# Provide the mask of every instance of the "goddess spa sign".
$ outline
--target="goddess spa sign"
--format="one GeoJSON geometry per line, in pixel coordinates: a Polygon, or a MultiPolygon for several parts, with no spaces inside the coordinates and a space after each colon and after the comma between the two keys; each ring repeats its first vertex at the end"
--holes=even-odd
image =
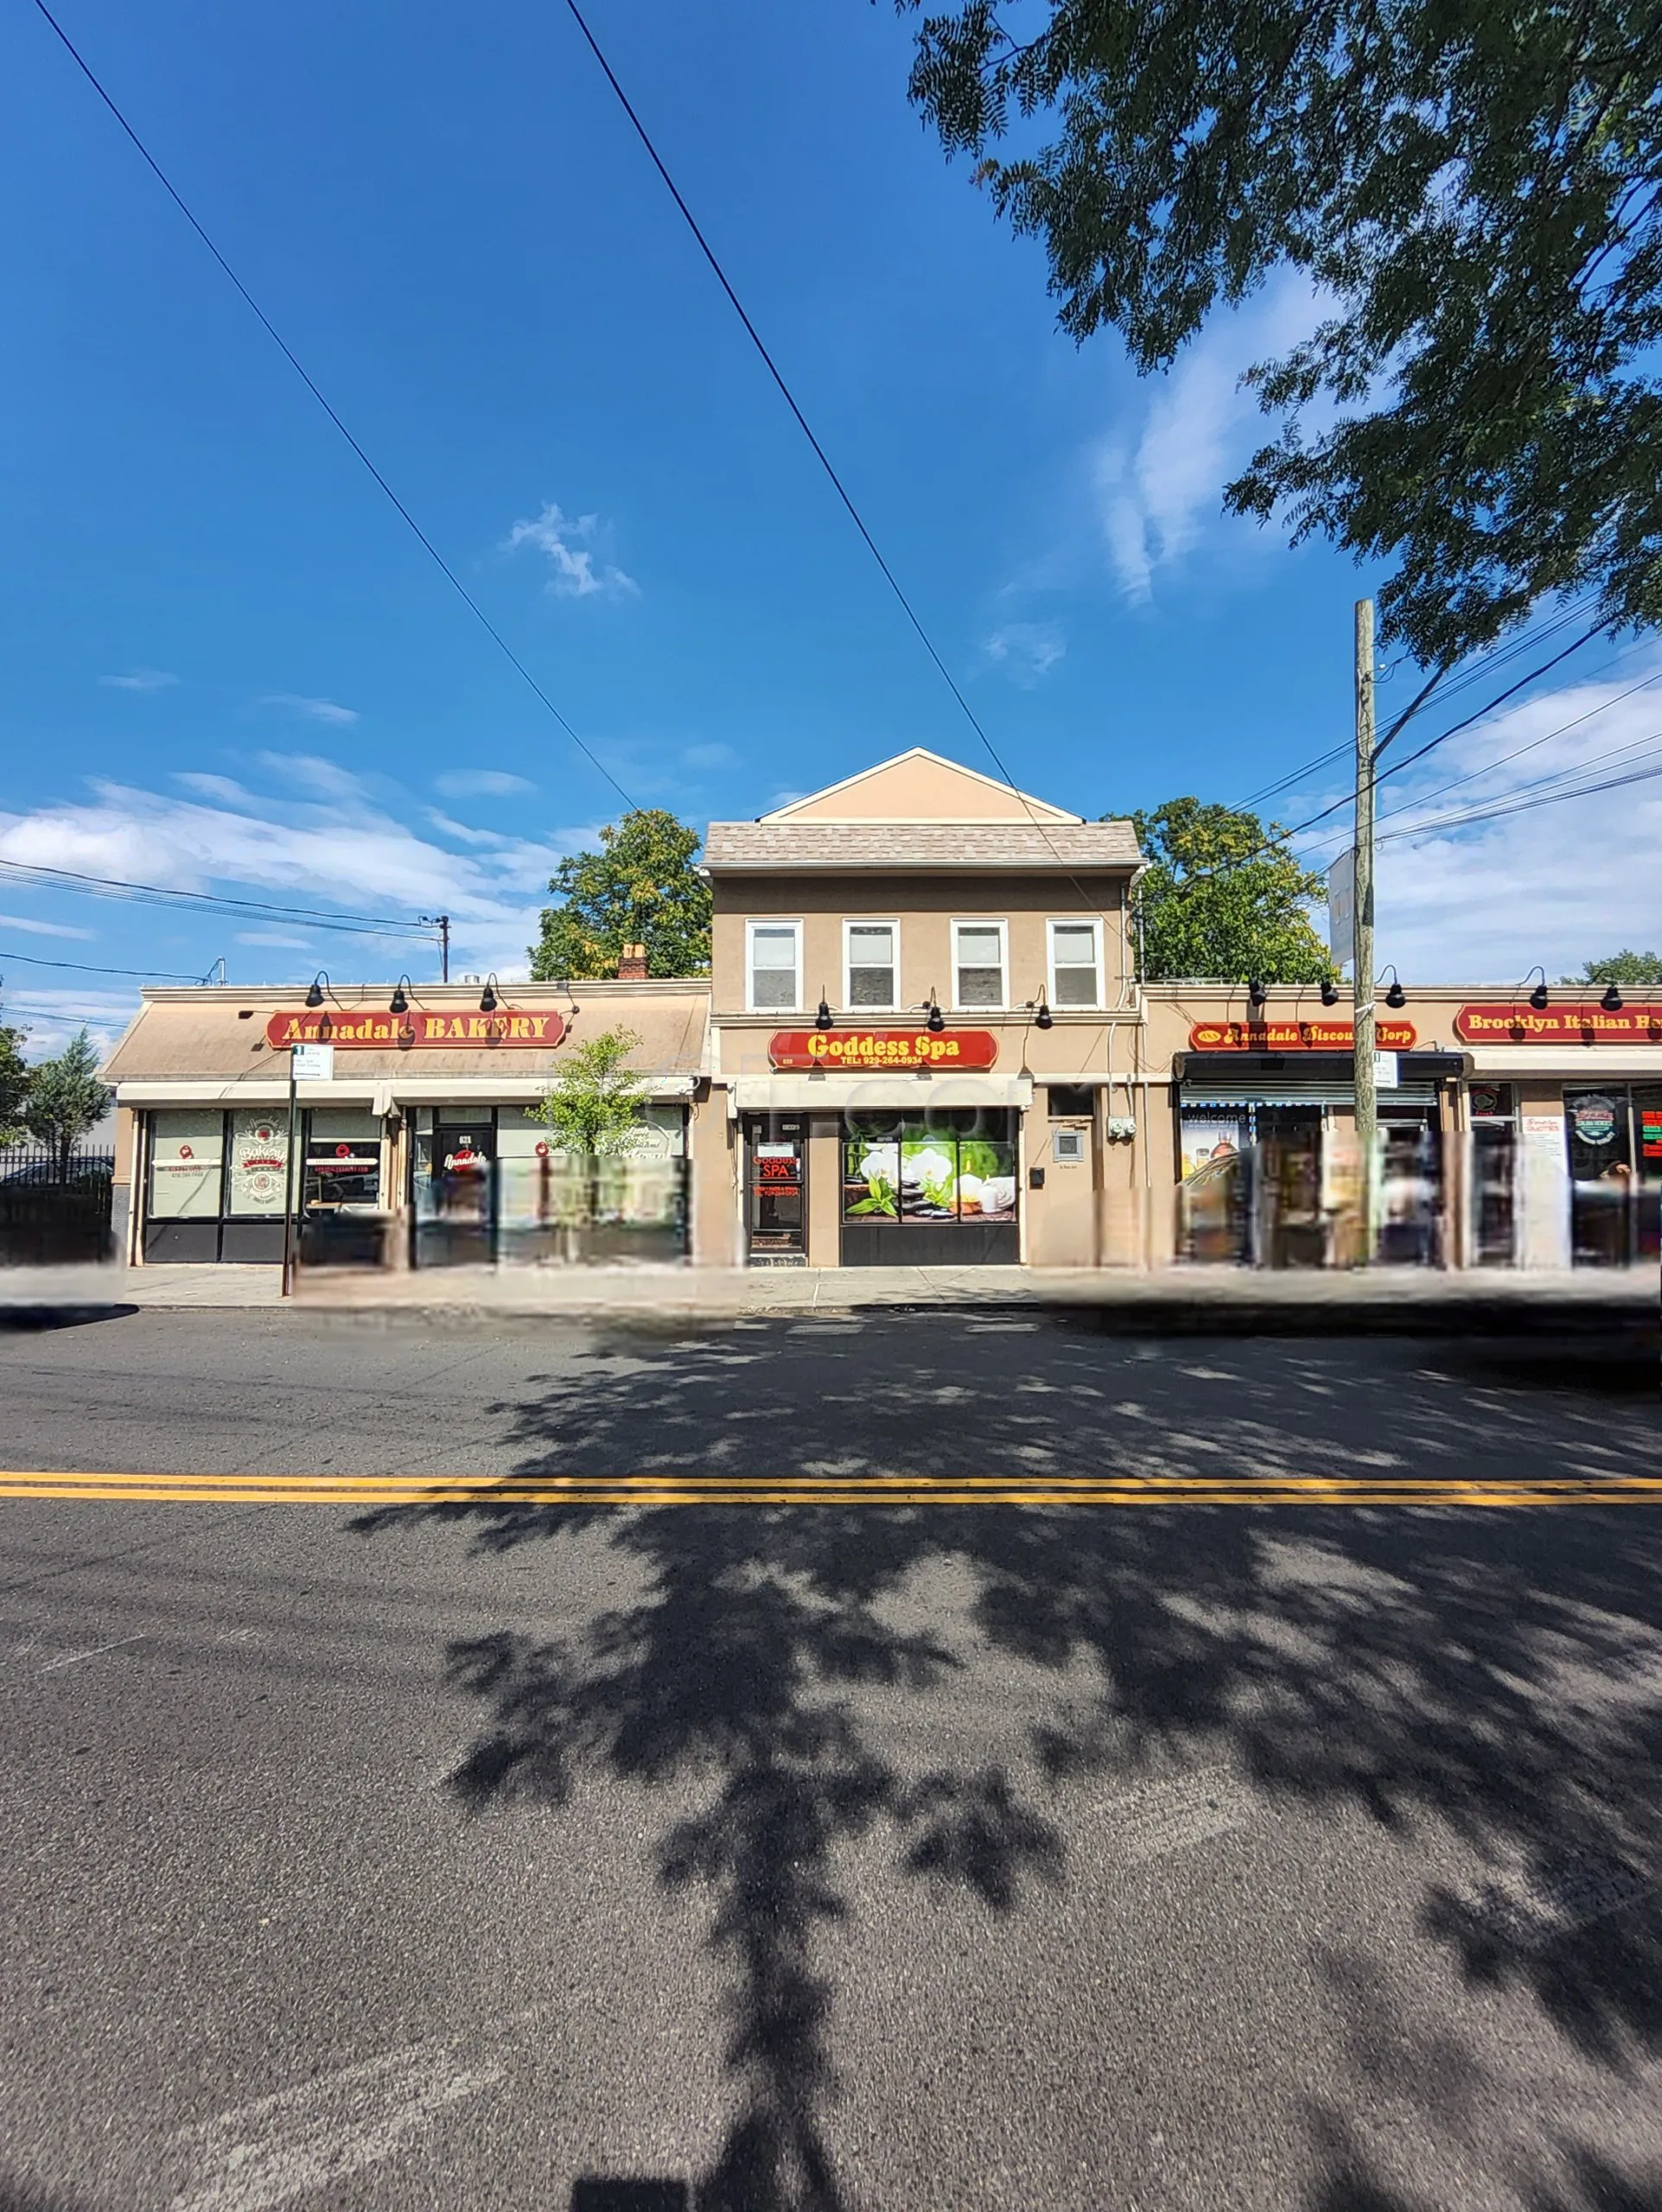
{"type": "Polygon", "coordinates": [[[345,1049],[407,1049],[426,1047],[553,1048],[564,1034],[565,1022],[557,1012],[531,1014],[504,1009],[491,1013],[412,1010],[403,1014],[324,1009],[274,1013],[266,1025],[266,1038],[271,1047],[283,1051],[297,1044],[328,1044],[345,1049]]]}
{"type": "Polygon", "coordinates": [[[769,1059],[774,1069],[856,1073],[888,1071],[985,1071],[996,1064],[998,1040],[987,1030],[921,1029],[835,1030],[776,1033],[769,1040],[769,1059]]]}

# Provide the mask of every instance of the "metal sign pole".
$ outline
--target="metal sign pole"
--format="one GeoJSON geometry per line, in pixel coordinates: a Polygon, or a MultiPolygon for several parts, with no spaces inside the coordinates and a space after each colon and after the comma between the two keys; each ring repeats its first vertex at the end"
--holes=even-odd
{"type": "Polygon", "coordinates": [[[297,1147],[296,1046],[290,1046],[284,1213],[281,1296],[286,1299],[291,1294],[293,1271],[293,1241],[295,1204],[295,1176],[297,1147]]]}

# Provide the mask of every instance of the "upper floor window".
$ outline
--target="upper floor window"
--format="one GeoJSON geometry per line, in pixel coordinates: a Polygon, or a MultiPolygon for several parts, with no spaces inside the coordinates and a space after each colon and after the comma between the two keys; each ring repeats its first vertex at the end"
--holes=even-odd
{"type": "Polygon", "coordinates": [[[795,1011],[799,1007],[800,925],[795,922],[751,922],[747,925],[748,1007],[753,1011],[795,1011]]]}
{"type": "Polygon", "coordinates": [[[1053,920],[1048,924],[1050,958],[1049,1002],[1058,1008],[1095,1008],[1100,1007],[1100,929],[1096,920],[1053,920]]]}
{"type": "Polygon", "coordinates": [[[848,1007],[892,1010],[898,1005],[898,925],[887,921],[850,921],[844,925],[845,985],[843,1001],[848,1007]]]}
{"type": "Polygon", "coordinates": [[[954,923],[954,1004],[960,1008],[1002,1008],[1006,1003],[1005,977],[1006,957],[1005,924],[1002,921],[966,921],[954,923]]]}

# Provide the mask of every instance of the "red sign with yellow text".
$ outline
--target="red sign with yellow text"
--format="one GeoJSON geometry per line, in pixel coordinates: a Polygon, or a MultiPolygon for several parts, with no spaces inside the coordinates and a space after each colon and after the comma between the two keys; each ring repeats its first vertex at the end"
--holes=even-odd
{"type": "Polygon", "coordinates": [[[280,1051],[298,1044],[329,1044],[344,1049],[399,1049],[466,1046],[551,1049],[559,1044],[566,1025],[558,1012],[527,1013],[501,1007],[488,1014],[477,1011],[411,1010],[403,1014],[363,1009],[345,1010],[327,1008],[274,1013],[265,1027],[268,1043],[280,1051]]]}
{"type": "MultiPolygon", "coordinates": [[[[1219,1051],[1351,1052],[1353,1049],[1353,1030],[1351,1020],[1329,1020],[1198,1022],[1190,1027],[1189,1048],[1198,1051],[1219,1051]]],[[[1375,1044],[1380,1051],[1411,1050],[1417,1040],[1417,1030],[1410,1022],[1375,1016],[1375,1044]]]]}
{"type": "Polygon", "coordinates": [[[777,1033],[769,1039],[769,1060],[775,1069],[861,1073],[927,1070],[947,1072],[990,1070],[996,1063],[998,1042],[993,1033],[984,1030],[853,1029],[777,1033]]]}
{"type": "Polygon", "coordinates": [[[1525,1001],[1461,1005],[1454,1016],[1455,1033],[1463,1042],[1514,1044],[1554,1043],[1662,1045],[1662,1005],[1638,1005],[1608,1013],[1595,1003],[1551,1005],[1538,1011],[1525,1001]]]}

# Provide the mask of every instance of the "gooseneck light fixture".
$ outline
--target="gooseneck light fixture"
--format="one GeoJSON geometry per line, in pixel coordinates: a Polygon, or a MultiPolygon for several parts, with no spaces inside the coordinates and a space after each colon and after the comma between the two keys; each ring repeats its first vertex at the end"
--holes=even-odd
{"type": "Polygon", "coordinates": [[[1400,982],[1395,965],[1391,964],[1389,969],[1391,978],[1391,983],[1385,995],[1385,1004],[1394,1010],[1398,1010],[1406,1005],[1406,994],[1400,982]]]}
{"type": "Polygon", "coordinates": [[[1248,985],[1248,995],[1250,1003],[1254,1007],[1261,1007],[1266,1002],[1268,993],[1267,986],[1262,980],[1251,980],[1248,985]]]}
{"type": "Polygon", "coordinates": [[[1623,1001],[1615,982],[1612,981],[1607,987],[1600,1001],[1601,1010],[1613,1014],[1622,1011],[1623,1001]]]}
{"type": "Polygon", "coordinates": [[[1546,1010],[1550,1001],[1550,994],[1544,969],[1538,964],[1529,972],[1540,976],[1540,982],[1528,993],[1528,1002],[1533,1010],[1539,1012],[1546,1010]]]}
{"type": "Polygon", "coordinates": [[[834,1020],[823,987],[815,1017],[815,1027],[817,1030],[823,1032],[831,1030],[834,1026],[834,1020]]]}
{"type": "Polygon", "coordinates": [[[1338,1002],[1340,994],[1338,985],[1332,977],[1322,979],[1320,988],[1321,1003],[1325,1007],[1331,1007],[1338,1002]]]}
{"type": "Polygon", "coordinates": [[[309,1009],[317,1009],[324,1004],[324,986],[328,985],[329,981],[326,971],[318,971],[305,995],[304,1003],[309,1009]]]}
{"type": "Polygon", "coordinates": [[[409,1001],[405,987],[411,982],[406,973],[399,976],[389,1004],[389,1011],[394,1014],[402,1015],[409,1011],[409,1001]]]}
{"type": "Polygon", "coordinates": [[[1046,997],[1042,994],[1039,1001],[1035,1019],[1035,1026],[1041,1031],[1048,1031],[1054,1027],[1054,1019],[1046,997]]]}
{"type": "Polygon", "coordinates": [[[946,1025],[944,1017],[937,999],[932,990],[928,1017],[926,1026],[928,1031],[933,1033],[939,1033],[944,1031],[946,1025]]]}
{"type": "Polygon", "coordinates": [[[493,970],[487,976],[480,999],[480,1008],[482,1013],[489,1014],[495,1011],[499,1001],[495,986],[497,980],[493,970]]]}

